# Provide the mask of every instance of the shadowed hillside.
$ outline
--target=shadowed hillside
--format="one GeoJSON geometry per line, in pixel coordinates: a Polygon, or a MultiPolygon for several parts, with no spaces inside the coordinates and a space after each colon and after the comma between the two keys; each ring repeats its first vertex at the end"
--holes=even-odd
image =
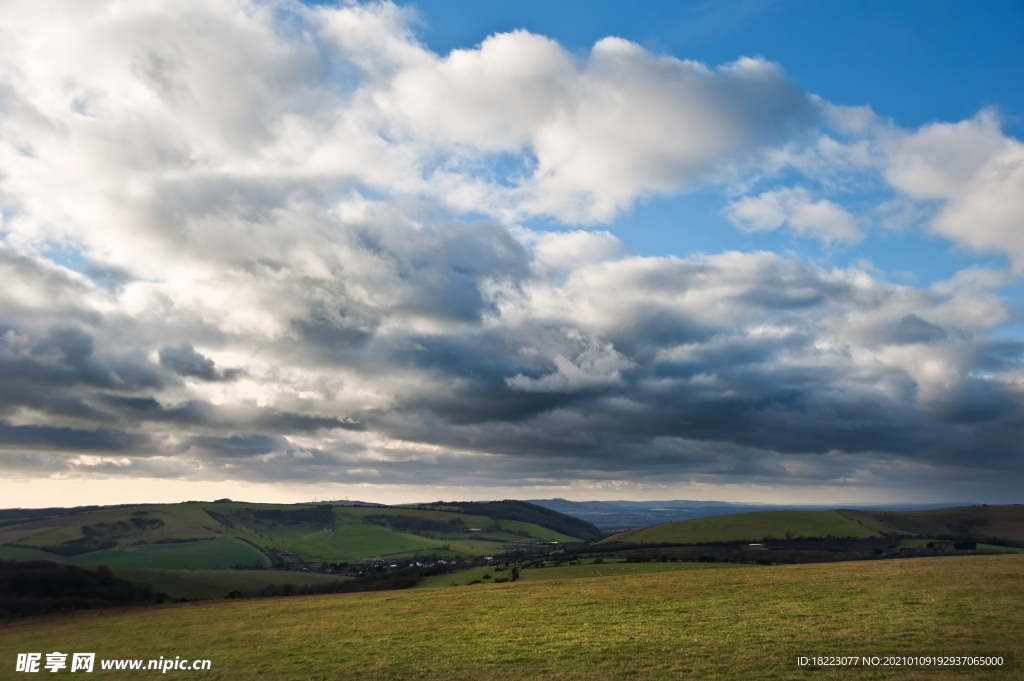
{"type": "Polygon", "coordinates": [[[998,539],[1024,543],[1024,504],[1008,505],[989,505],[957,507],[908,512],[842,511],[849,517],[860,521],[869,526],[875,526],[890,534],[901,533],[944,539],[998,539]]]}
{"type": "Polygon", "coordinates": [[[916,537],[958,540],[994,540],[1011,544],[1024,541],[1024,505],[1006,506],[973,506],[917,511],[870,511],[848,510],[806,511],[768,511],[701,518],[667,523],[616,534],[601,543],[653,544],[658,543],[692,544],[770,540],[825,538],[916,537]]]}
{"type": "Polygon", "coordinates": [[[483,515],[498,520],[506,520],[530,523],[553,530],[567,536],[585,540],[592,540],[600,538],[602,533],[598,528],[589,522],[531,503],[513,500],[488,502],[453,502],[447,505],[459,508],[466,513],[483,515]]]}

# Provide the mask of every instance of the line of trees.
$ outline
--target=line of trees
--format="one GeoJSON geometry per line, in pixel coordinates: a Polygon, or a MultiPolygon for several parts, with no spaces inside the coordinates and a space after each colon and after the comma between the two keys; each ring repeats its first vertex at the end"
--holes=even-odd
{"type": "Polygon", "coordinates": [[[92,570],[45,561],[0,561],[0,617],[17,617],[156,602],[161,602],[167,596],[154,593],[148,585],[140,585],[113,576],[112,572],[105,566],[92,570]]]}

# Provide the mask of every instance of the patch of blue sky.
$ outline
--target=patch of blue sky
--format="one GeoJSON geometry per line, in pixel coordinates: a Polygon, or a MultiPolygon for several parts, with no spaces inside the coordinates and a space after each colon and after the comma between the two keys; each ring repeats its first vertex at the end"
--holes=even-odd
{"type": "Polygon", "coordinates": [[[48,241],[43,247],[38,250],[39,254],[48,259],[55,264],[86,276],[97,286],[108,291],[116,291],[131,279],[128,274],[120,270],[100,265],[89,259],[81,247],[67,242],[48,241]]]}
{"type": "Polygon", "coordinates": [[[43,247],[38,249],[39,254],[56,264],[76,272],[84,274],[90,266],[90,261],[84,254],[82,249],[67,242],[60,242],[50,240],[43,247]]]}
{"type": "Polygon", "coordinates": [[[521,185],[531,177],[536,171],[537,161],[534,155],[525,150],[520,152],[511,152],[495,154],[488,157],[484,176],[490,181],[505,187],[513,187],[521,185]]]}
{"type": "MultiPolygon", "coordinates": [[[[672,197],[651,197],[641,202],[606,228],[638,255],[687,257],[696,254],[716,254],[724,251],[798,253],[801,257],[824,266],[848,267],[861,265],[866,261],[885,274],[889,281],[925,287],[948,278],[969,267],[984,267],[1003,272],[1008,266],[1006,256],[998,253],[980,253],[963,248],[942,237],[930,234],[918,228],[889,229],[875,225],[867,225],[860,240],[851,244],[834,242],[829,245],[814,237],[800,235],[785,227],[767,231],[744,232],[728,221],[722,212],[728,202],[717,189],[710,188],[672,197]]],[[[533,229],[565,229],[553,220],[533,220],[524,225],[533,229]]]]}
{"type": "Polygon", "coordinates": [[[1008,266],[1006,255],[989,252],[977,252],[966,249],[942,237],[915,229],[897,230],[876,229],[867,233],[862,241],[849,247],[838,250],[831,257],[833,264],[842,267],[852,266],[861,261],[870,262],[873,266],[885,274],[889,281],[923,287],[951,278],[959,272],[969,268],[985,268],[1004,272],[1008,266]]]}
{"type": "Polygon", "coordinates": [[[786,237],[768,232],[742,232],[726,220],[721,211],[728,202],[717,189],[703,189],[671,197],[653,196],[643,199],[607,227],[631,251],[643,256],[671,256],[686,257],[697,254],[714,254],[732,250],[747,251],[776,250],[788,241],[786,237]]]}
{"type": "Polygon", "coordinates": [[[513,188],[526,182],[535,172],[537,165],[536,156],[524,149],[511,152],[490,153],[482,154],[475,158],[468,158],[464,155],[450,156],[445,154],[439,155],[430,162],[424,164],[422,173],[427,179],[439,171],[443,172],[448,171],[463,173],[495,185],[507,188],[513,188]]]}
{"type": "MultiPolygon", "coordinates": [[[[997,294],[1001,296],[1008,308],[1009,318],[1003,323],[993,327],[990,332],[995,338],[1019,341],[1024,341],[1024,280],[1018,279],[996,290],[997,294]]],[[[1018,357],[1018,363],[1024,365],[1024,354],[1018,357]]]]}

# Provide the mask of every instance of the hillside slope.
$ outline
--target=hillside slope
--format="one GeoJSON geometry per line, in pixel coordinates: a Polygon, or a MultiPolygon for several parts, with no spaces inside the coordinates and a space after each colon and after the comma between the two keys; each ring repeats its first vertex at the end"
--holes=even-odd
{"type": "Polygon", "coordinates": [[[463,512],[480,514],[495,519],[529,523],[552,530],[568,537],[585,540],[593,540],[602,537],[602,532],[588,521],[572,517],[557,511],[531,503],[513,500],[488,502],[454,502],[449,505],[460,508],[463,512]]]}
{"type": "Polygon", "coordinates": [[[344,563],[366,558],[428,554],[443,556],[485,555],[504,552],[518,544],[538,542],[574,542],[601,534],[591,524],[545,509],[515,502],[447,504],[439,507],[303,504],[291,505],[256,504],[223,500],[217,502],[29,510],[10,509],[0,512],[0,559],[47,558],[80,565],[106,565],[139,568],[225,569],[236,565],[263,566],[308,563],[344,563]]]}
{"type": "Polygon", "coordinates": [[[1008,505],[989,505],[953,507],[920,511],[889,512],[881,511],[843,511],[847,516],[869,525],[875,526],[890,534],[905,533],[923,537],[978,540],[993,539],[1024,542],[1024,504],[1008,505]]]}
{"type": "Polygon", "coordinates": [[[602,543],[621,542],[641,544],[650,543],[671,543],[692,544],[737,541],[760,541],[765,538],[770,539],[832,537],[867,537],[878,536],[879,532],[843,515],[837,511],[767,511],[700,518],[666,523],[621,533],[605,539],[602,543]]]}
{"type": "Polygon", "coordinates": [[[1024,542],[1024,505],[986,506],[982,505],[917,511],[869,511],[844,509],[813,511],[767,511],[726,515],[671,522],[616,534],[606,539],[602,543],[620,542],[638,544],[670,543],[685,544],[749,541],[816,538],[921,537],[942,539],[989,540],[1012,543],[1024,542]]]}

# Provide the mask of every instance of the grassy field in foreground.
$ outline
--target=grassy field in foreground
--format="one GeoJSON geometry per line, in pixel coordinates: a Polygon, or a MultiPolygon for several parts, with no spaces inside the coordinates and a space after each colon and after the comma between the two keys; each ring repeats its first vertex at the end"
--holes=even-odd
{"type": "Polygon", "coordinates": [[[163,592],[174,598],[220,598],[234,590],[246,591],[259,589],[272,584],[302,586],[327,583],[351,578],[330,575],[300,572],[287,572],[271,570],[193,570],[150,568],[113,568],[114,575],[137,583],[148,583],[155,592],[163,592]]]}
{"type": "MultiPolygon", "coordinates": [[[[0,630],[0,664],[11,668],[19,651],[95,651],[98,658],[211,658],[212,670],[202,673],[203,679],[550,679],[807,678],[849,678],[855,674],[842,669],[797,670],[797,655],[915,653],[1013,653],[1019,663],[1013,672],[856,670],[856,679],[1020,678],[1024,651],[1024,555],[931,558],[669,572],[466,587],[176,605],[143,610],[18,623],[0,630]]],[[[140,673],[104,671],[104,678],[135,678],[140,673]]]]}

